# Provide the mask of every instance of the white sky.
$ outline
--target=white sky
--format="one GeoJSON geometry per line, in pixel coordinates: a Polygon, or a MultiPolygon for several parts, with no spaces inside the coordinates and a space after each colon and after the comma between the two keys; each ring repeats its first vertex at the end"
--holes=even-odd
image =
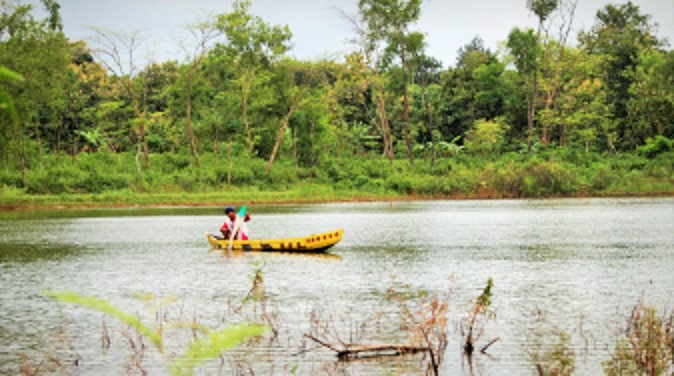
{"type": "MultiPolygon", "coordinates": [[[[204,18],[208,14],[230,12],[232,0],[60,0],[65,33],[72,39],[86,39],[93,34],[87,27],[91,25],[119,31],[141,30],[146,46],[157,60],[181,59],[184,54],[178,44],[186,25],[204,18]]],[[[476,36],[480,36],[489,48],[495,51],[513,27],[535,26],[537,19],[526,10],[526,0],[425,0],[422,6],[422,15],[415,28],[425,34],[428,54],[443,61],[445,66],[455,64],[457,50],[476,36]]],[[[288,25],[293,33],[293,55],[299,58],[312,60],[327,57],[338,58],[353,48],[346,41],[353,36],[349,23],[341,17],[338,8],[350,13],[356,13],[358,0],[252,0],[252,13],[260,16],[269,23],[288,25]]],[[[658,36],[669,40],[671,46],[674,42],[674,0],[633,0],[641,9],[642,13],[650,14],[659,27],[658,36]]],[[[574,21],[574,31],[590,28],[594,23],[596,11],[608,3],[621,3],[625,1],[591,0],[579,0],[574,21]]]]}

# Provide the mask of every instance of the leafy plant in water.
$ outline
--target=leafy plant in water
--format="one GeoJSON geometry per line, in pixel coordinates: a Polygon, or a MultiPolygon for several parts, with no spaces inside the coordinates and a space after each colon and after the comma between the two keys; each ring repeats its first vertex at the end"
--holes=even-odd
{"type": "MultiPolygon", "coordinates": [[[[464,321],[462,327],[462,334],[464,337],[464,354],[471,356],[475,349],[476,343],[484,333],[484,327],[487,321],[495,316],[495,313],[490,309],[492,294],[491,290],[493,286],[493,280],[490,276],[483,291],[475,300],[469,310],[468,315],[464,321]]],[[[482,347],[481,352],[485,352],[488,347],[499,339],[497,338],[482,347]]]]}
{"type": "Polygon", "coordinates": [[[634,308],[630,317],[624,334],[617,342],[611,359],[603,362],[604,371],[608,375],[636,374],[641,375],[669,375],[672,370],[674,359],[674,312],[670,311],[659,314],[656,308],[644,305],[643,301],[639,301],[634,308]]]}
{"type": "Polygon", "coordinates": [[[161,355],[171,374],[176,375],[192,374],[196,368],[208,361],[219,356],[224,351],[238,346],[250,339],[262,335],[266,330],[265,326],[254,324],[247,324],[229,325],[222,329],[214,331],[203,328],[206,333],[189,344],[183,355],[171,360],[164,351],[161,329],[151,329],[141,322],[139,318],[121,310],[104,299],[81,295],[73,292],[45,291],[43,295],[54,299],[62,303],[67,303],[95,310],[115,318],[128,325],[150,341],[161,355]]]}
{"type": "MultiPolygon", "coordinates": [[[[532,316],[535,318],[527,332],[527,352],[538,374],[542,376],[547,375],[563,376],[564,375],[571,375],[575,372],[576,357],[576,353],[571,344],[571,338],[567,332],[558,328],[545,319],[544,312],[538,309],[532,316]]],[[[587,340],[582,328],[582,318],[579,330],[581,336],[587,340]]]]}
{"type": "Polygon", "coordinates": [[[532,359],[534,362],[539,375],[573,375],[575,368],[575,353],[570,344],[570,337],[564,332],[562,331],[558,333],[557,342],[550,347],[547,351],[532,354],[532,359]]]}

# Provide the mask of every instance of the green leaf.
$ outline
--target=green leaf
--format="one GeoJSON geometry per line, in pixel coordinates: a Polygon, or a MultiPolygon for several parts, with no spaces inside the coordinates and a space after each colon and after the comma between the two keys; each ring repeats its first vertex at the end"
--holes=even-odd
{"type": "Polygon", "coordinates": [[[16,111],[12,97],[4,92],[0,92],[0,110],[6,111],[9,115],[12,121],[16,122],[19,120],[18,115],[16,111]]]}
{"type": "Polygon", "coordinates": [[[151,330],[142,323],[138,317],[128,314],[113,305],[106,300],[94,297],[81,295],[74,292],[64,291],[43,291],[42,295],[53,298],[62,303],[67,303],[76,305],[87,308],[93,309],[113,317],[129,325],[151,341],[161,353],[163,351],[162,340],[160,335],[156,332],[151,330]]]}
{"type": "Polygon", "coordinates": [[[254,337],[262,335],[266,331],[266,327],[261,325],[253,324],[251,325],[229,325],[221,330],[209,333],[207,336],[200,338],[191,343],[187,349],[184,355],[175,360],[175,364],[181,371],[190,373],[196,367],[211,359],[218,357],[222,351],[235,347],[254,337]]]}
{"type": "Polygon", "coordinates": [[[24,79],[22,75],[4,67],[0,67],[0,81],[23,81],[24,79]]]}

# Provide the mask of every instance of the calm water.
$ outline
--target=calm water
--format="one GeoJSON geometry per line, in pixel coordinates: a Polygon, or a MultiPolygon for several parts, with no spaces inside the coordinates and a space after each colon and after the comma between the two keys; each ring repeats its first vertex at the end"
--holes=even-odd
{"type": "MultiPolygon", "coordinates": [[[[45,359],[44,352],[57,354],[62,363],[79,362],[69,370],[80,374],[125,373],[132,352],[127,329],[110,318],[105,321],[111,341],[110,349],[101,349],[102,314],[56,303],[39,295],[42,290],[69,290],[105,298],[151,325],[156,317],[136,295],[143,292],[177,300],[162,310],[167,320],[182,321],[195,319],[211,327],[260,315],[249,303],[240,303],[250,290],[253,273],[261,269],[279,335],[274,341],[266,339],[205,366],[206,373],[231,373],[232,364],[246,364],[258,374],[288,374],[293,367],[300,375],[340,371],[352,374],[421,373],[419,357],[338,364],[330,352],[315,349],[301,338],[310,328],[312,311],[325,319],[332,312],[335,328],[345,340],[354,327],[367,322],[364,341],[405,341],[399,330],[396,304],[386,299],[387,289],[404,284],[411,290],[444,291],[454,285],[445,374],[469,373],[460,355],[458,326],[467,302],[478,294],[489,277],[495,278],[493,305],[497,318],[487,326],[483,340],[500,337],[487,355],[473,359],[476,374],[533,374],[527,351],[536,345],[531,333],[536,311],[544,312],[547,324],[571,333],[576,350],[578,374],[601,374],[601,361],[607,358],[610,346],[634,303],[641,297],[659,307],[674,303],[674,199],[601,199],[530,201],[456,201],[307,205],[253,207],[252,236],[262,238],[285,237],[345,228],[345,238],[332,251],[334,258],[279,254],[230,256],[210,251],[203,234],[216,231],[223,217],[220,208],[71,211],[0,213],[0,373],[16,373],[20,364],[45,359]]],[[[156,353],[147,349],[141,365],[152,374],[167,373],[156,353]]],[[[175,352],[190,339],[179,331],[171,337],[175,352]]]]}

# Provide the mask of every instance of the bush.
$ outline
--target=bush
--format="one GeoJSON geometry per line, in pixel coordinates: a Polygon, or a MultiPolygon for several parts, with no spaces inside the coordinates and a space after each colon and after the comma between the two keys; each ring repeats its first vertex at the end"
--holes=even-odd
{"type": "Polygon", "coordinates": [[[662,153],[669,152],[673,150],[673,141],[666,137],[659,135],[653,138],[649,138],[646,140],[646,144],[642,146],[637,149],[637,153],[647,158],[652,159],[658,155],[662,153]]]}
{"type": "Polygon", "coordinates": [[[96,171],[89,174],[81,181],[75,184],[74,188],[83,190],[90,193],[98,193],[106,191],[117,190],[128,187],[129,183],[125,176],[112,173],[101,173],[96,171]]]}
{"type": "Polygon", "coordinates": [[[485,155],[499,152],[503,149],[505,142],[505,135],[509,127],[503,122],[503,119],[496,119],[492,121],[482,119],[475,122],[467,134],[465,144],[466,149],[470,152],[485,155]]]}

